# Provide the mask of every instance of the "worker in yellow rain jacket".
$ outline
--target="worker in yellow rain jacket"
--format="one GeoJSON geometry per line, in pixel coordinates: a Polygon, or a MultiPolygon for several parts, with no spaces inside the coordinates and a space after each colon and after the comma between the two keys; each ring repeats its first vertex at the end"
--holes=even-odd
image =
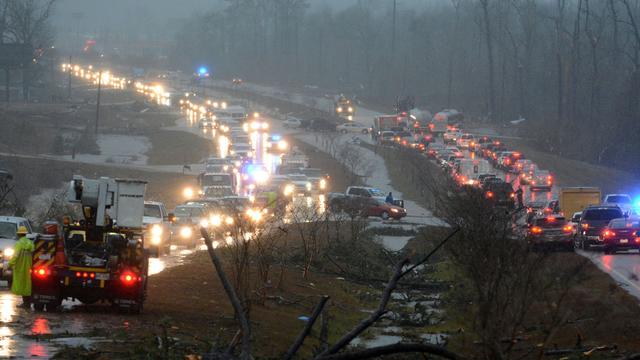
{"type": "Polygon", "coordinates": [[[14,294],[19,295],[23,297],[23,302],[22,306],[26,307],[30,306],[30,300],[32,288],[31,279],[32,254],[34,250],[34,245],[32,241],[26,237],[28,231],[25,226],[20,226],[17,232],[19,239],[15,246],[14,255],[9,261],[9,265],[13,272],[13,278],[11,290],[14,294]]]}

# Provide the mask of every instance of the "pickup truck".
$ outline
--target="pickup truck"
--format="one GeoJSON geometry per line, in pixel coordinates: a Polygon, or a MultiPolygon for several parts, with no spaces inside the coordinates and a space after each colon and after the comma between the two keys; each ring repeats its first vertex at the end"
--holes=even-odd
{"type": "Polygon", "coordinates": [[[384,220],[391,218],[399,220],[407,215],[403,200],[396,200],[391,204],[386,202],[386,195],[378,189],[371,187],[355,186],[351,186],[343,193],[328,193],[328,204],[330,209],[334,211],[339,211],[341,210],[360,215],[380,217],[384,220]]]}

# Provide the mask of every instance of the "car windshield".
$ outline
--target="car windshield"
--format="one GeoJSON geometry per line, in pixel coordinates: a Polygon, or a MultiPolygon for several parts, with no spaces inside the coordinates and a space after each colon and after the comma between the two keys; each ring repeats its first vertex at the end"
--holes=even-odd
{"type": "Polygon", "coordinates": [[[589,209],[591,210],[586,210],[582,218],[584,220],[600,221],[604,220],[609,221],[617,218],[621,218],[623,214],[619,209],[589,209]]]}
{"type": "Polygon", "coordinates": [[[145,204],[144,207],[144,216],[147,217],[159,218],[162,217],[161,212],[160,206],[159,205],[145,204]]]}
{"type": "Polygon", "coordinates": [[[550,228],[561,227],[565,225],[567,220],[563,217],[559,217],[549,216],[551,217],[540,218],[536,220],[536,225],[542,227],[546,227],[550,228]]]}
{"type": "Polygon", "coordinates": [[[218,175],[205,175],[202,180],[202,186],[227,186],[231,184],[230,175],[222,174],[218,175]]]}
{"type": "Polygon", "coordinates": [[[180,206],[175,209],[174,213],[176,217],[198,217],[202,216],[203,210],[201,207],[181,206],[180,206]]]}
{"type": "Polygon", "coordinates": [[[373,188],[369,190],[370,194],[375,197],[384,197],[387,195],[380,190],[375,188],[373,188]]]}
{"type": "Polygon", "coordinates": [[[610,203],[629,204],[631,204],[631,200],[628,196],[620,195],[615,195],[611,196],[608,196],[607,198],[607,202],[610,203]]]}
{"type": "Polygon", "coordinates": [[[637,220],[633,221],[623,218],[619,218],[621,219],[617,219],[611,220],[611,221],[608,226],[609,228],[614,229],[635,228],[639,228],[640,224],[637,220]]]}
{"type": "Polygon", "coordinates": [[[314,178],[318,178],[323,176],[323,172],[319,169],[315,169],[307,168],[308,169],[304,169],[303,172],[306,176],[314,178]]]}
{"type": "Polygon", "coordinates": [[[17,232],[17,226],[15,223],[9,222],[0,222],[0,238],[11,239],[17,239],[16,230],[17,232]]]}

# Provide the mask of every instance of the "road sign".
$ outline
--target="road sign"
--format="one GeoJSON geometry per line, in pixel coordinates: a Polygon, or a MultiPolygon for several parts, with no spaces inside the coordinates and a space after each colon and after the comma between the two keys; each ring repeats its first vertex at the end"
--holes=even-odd
{"type": "Polygon", "coordinates": [[[0,68],[15,67],[21,67],[31,62],[33,59],[34,50],[30,45],[26,44],[20,44],[12,43],[10,44],[0,44],[0,68]]]}

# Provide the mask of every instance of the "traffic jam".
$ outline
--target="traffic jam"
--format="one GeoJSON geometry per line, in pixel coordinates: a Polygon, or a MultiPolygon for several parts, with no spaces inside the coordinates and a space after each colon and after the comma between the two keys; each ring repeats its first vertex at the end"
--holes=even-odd
{"type": "MultiPolygon", "coordinates": [[[[335,192],[325,169],[311,167],[309,157],[290,142],[289,134],[300,131],[303,122],[295,118],[278,120],[250,110],[246,102],[223,97],[203,96],[204,92],[192,85],[209,77],[208,70],[199,68],[190,81],[163,78],[156,81],[115,76],[113,72],[99,71],[90,66],[75,64],[62,64],[63,71],[93,84],[118,89],[131,89],[143,97],[148,104],[178,109],[184,117],[188,129],[213,142],[215,150],[199,167],[196,183],[183,189],[182,196],[185,201],[171,210],[159,201],[145,201],[143,225],[147,232],[150,243],[164,253],[183,247],[204,249],[200,228],[206,228],[214,239],[213,246],[231,245],[239,239],[249,239],[270,226],[295,222],[317,221],[325,214],[334,216],[355,215],[362,219],[373,217],[385,221],[400,221],[408,215],[402,200],[390,199],[379,189],[366,186],[350,186],[343,192],[335,192]]],[[[356,132],[368,134],[369,127],[358,127],[352,122],[355,106],[349,98],[341,97],[336,100],[336,114],[348,122],[333,126],[338,133],[356,132]]]]}
{"type": "Polygon", "coordinates": [[[408,112],[375,117],[372,132],[373,139],[380,145],[412,149],[421,153],[438,165],[457,187],[477,189],[487,201],[513,212],[515,233],[523,236],[533,247],[542,249],[602,251],[606,254],[613,254],[619,251],[640,249],[640,223],[638,219],[640,203],[627,194],[603,194],[598,187],[559,187],[552,172],[541,167],[520,151],[508,148],[499,136],[489,136],[464,130],[464,115],[457,110],[446,109],[426,119],[408,112]]]}

